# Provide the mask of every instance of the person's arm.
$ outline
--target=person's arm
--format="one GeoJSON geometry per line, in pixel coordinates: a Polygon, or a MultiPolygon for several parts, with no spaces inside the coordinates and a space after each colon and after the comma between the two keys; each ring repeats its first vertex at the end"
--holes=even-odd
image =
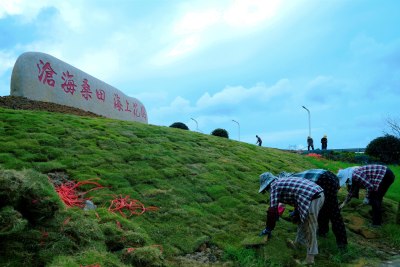
{"type": "Polygon", "coordinates": [[[342,209],[349,201],[350,203],[351,198],[356,196],[357,199],[358,197],[359,191],[359,187],[354,181],[349,190],[349,192],[346,198],[343,202],[339,207],[339,209],[342,209]]]}
{"type": "Polygon", "coordinates": [[[276,223],[277,220],[279,216],[277,207],[270,207],[267,212],[267,216],[266,225],[267,228],[271,229],[271,231],[274,230],[276,223]]]}

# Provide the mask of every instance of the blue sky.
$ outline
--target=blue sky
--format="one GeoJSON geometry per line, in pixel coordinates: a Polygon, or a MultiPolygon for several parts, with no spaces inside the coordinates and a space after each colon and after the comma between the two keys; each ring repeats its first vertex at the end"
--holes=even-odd
{"type": "Polygon", "coordinates": [[[167,126],[175,122],[184,122],[191,130],[209,134],[216,128],[225,128],[232,139],[255,144],[257,133],[263,140],[263,146],[282,148],[305,148],[309,129],[307,107],[311,115],[311,133],[316,147],[320,147],[320,139],[325,133],[328,137],[328,148],[346,148],[365,147],[370,141],[388,131],[386,119],[400,120],[400,0],[295,0],[167,0],[58,0],[0,0],[0,96],[9,95],[12,68],[18,56],[27,51],[43,52],[56,57],[119,89],[126,94],[140,100],[147,109],[149,124],[167,126]]]}

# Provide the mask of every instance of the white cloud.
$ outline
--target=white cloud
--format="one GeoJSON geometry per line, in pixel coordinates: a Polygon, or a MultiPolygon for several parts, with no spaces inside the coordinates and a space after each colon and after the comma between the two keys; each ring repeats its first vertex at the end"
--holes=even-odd
{"type": "Polygon", "coordinates": [[[1,76],[8,70],[13,67],[13,66],[15,62],[15,57],[9,52],[0,50],[0,76],[1,76]]]}
{"type": "Polygon", "coordinates": [[[32,21],[38,14],[43,8],[49,7],[54,5],[52,0],[37,0],[33,1],[29,0],[2,0],[0,3],[0,19],[7,16],[11,16],[20,15],[25,23],[32,21]]]}
{"type": "Polygon", "coordinates": [[[275,16],[278,10],[279,4],[280,6],[280,1],[276,0],[236,0],[228,9],[223,16],[226,23],[231,26],[241,28],[249,27],[253,27],[258,25],[266,20],[275,16]]]}
{"type": "Polygon", "coordinates": [[[153,60],[153,64],[160,66],[168,65],[176,61],[200,51],[212,45],[218,44],[230,39],[238,38],[244,34],[248,34],[250,29],[256,29],[263,25],[267,21],[276,15],[278,7],[280,6],[280,0],[236,0],[227,2],[228,4],[217,3],[211,7],[202,7],[198,10],[188,9],[174,24],[170,33],[173,37],[169,42],[165,49],[161,50],[153,60]]]}
{"type": "Polygon", "coordinates": [[[242,86],[230,86],[225,88],[221,91],[216,93],[212,96],[208,93],[203,94],[197,102],[196,106],[200,108],[205,108],[213,106],[228,105],[236,105],[240,103],[244,103],[248,101],[253,103],[261,101],[265,102],[273,97],[287,93],[290,86],[290,82],[285,79],[279,81],[274,85],[268,88],[264,83],[260,83],[250,88],[246,88],[242,86]]]}
{"type": "Polygon", "coordinates": [[[191,11],[185,14],[180,21],[179,20],[173,30],[174,34],[183,35],[201,32],[209,28],[221,20],[221,13],[214,9],[204,10],[206,11],[195,12],[191,11]]]}
{"type": "Polygon", "coordinates": [[[330,76],[325,76],[322,75],[318,76],[312,80],[307,84],[307,87],[312,88],[313,88],[326,85],[327,83],[331,83],[333,80],[334,79],[330,76]]]}

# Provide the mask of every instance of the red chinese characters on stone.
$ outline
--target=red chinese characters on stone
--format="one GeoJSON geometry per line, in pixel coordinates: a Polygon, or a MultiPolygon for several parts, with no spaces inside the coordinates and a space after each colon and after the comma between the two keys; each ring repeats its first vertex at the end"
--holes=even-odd
{"type": "Polygon", "coordinates": [[[126,106],[125,111],[129,112],[133,112],[129,109],[129,103],[127,99],[126,101],[126,106]]]}
{"type": "Polygon", "coordinates": [[[147,119],[147,114],[145,109],[144,106],[141,106],[141,117],[145,119],[146,121],[147,119]]]}
{"type": "Polygon", "coordinates": [[[87,79],[84,79],[83,81],[81,93],[83,98],[85,98],[87,100],[90,98],[92,98],[91,93],[92,95],[92,91],[90,90],[90,86],[87,79]]]}
{"type": "Polygon", "coordinates": [[[136,117],[140,117],[140,113],[139,108],[137,103],[134,103],[133,106],[133,115],[136,117]]]}
{"type": "Polygon", "coordinates": [[[118,94],[114,94],[114,108],[118,110],[118,111],[122,111],[123,110],[122,105],[120,98],[118,94]]]}
{"type": "Polygon", "coordinates": [[[39,72],[38,78],[43,84],[47,84],[46,83],[50,86],[53,87],[55,86],[55,82],[53,78],[53,75],[57,74],[52,68],[49,62],[44,63],[41,59],[37,65],[39,72]]]}
{"type": "Polygon", "coordinates": [[[64,93],[71,93],[72,96],[76,90],[75,87],[77,86],[74,81],[73,78],[74,76],[67,71],[68,72],[63,72],[62,80],[64,80],[64,83],[61,85],[63,90],[66,92],[64,93]]]}
{"type": "Polygon", "coordinates": [[[105,101],[105,99],[106,95],[104,90],[100,89],[96,89],[96,93],[97,99],[103,102],[105,101]]]}

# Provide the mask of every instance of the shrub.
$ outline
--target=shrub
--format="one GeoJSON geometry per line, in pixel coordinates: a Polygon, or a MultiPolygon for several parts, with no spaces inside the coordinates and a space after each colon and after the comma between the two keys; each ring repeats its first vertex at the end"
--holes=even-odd
{"type": "Polygon", "coordinates": [[[184,123],[180,122],[176,122],[172,124],[168,127],[183,129],[184,130],[189,130],[189,129],[184,123]]]}
{"type": "MultiPolygon", "coordinates": [[[[357,164],[370,164],[375,162],[378,160],[375,158],[370,156],[363,153],[352,152],[334,151],[322,151],[321,153],[322,157],[328,159],[328,160],[339,161],[357,164]]],[[[318,153],[320,152],[314,151],[314,153],[318,153]]]]}
{"type": "Polygon", "coordinates": [[[228,132],[224,129],[218,128],[214,130],[211,134],[211,135],[227,138],[229,138],[228,132]]]}
{"type": "Polygon", "coordinates": [[[378,158],[382,162],[387,164],[396,163],[400,163],[400,139],[392,135],[384,135],[386,136],[376,138],[370,142],[366,148],[365,154],[378,158]]]}

